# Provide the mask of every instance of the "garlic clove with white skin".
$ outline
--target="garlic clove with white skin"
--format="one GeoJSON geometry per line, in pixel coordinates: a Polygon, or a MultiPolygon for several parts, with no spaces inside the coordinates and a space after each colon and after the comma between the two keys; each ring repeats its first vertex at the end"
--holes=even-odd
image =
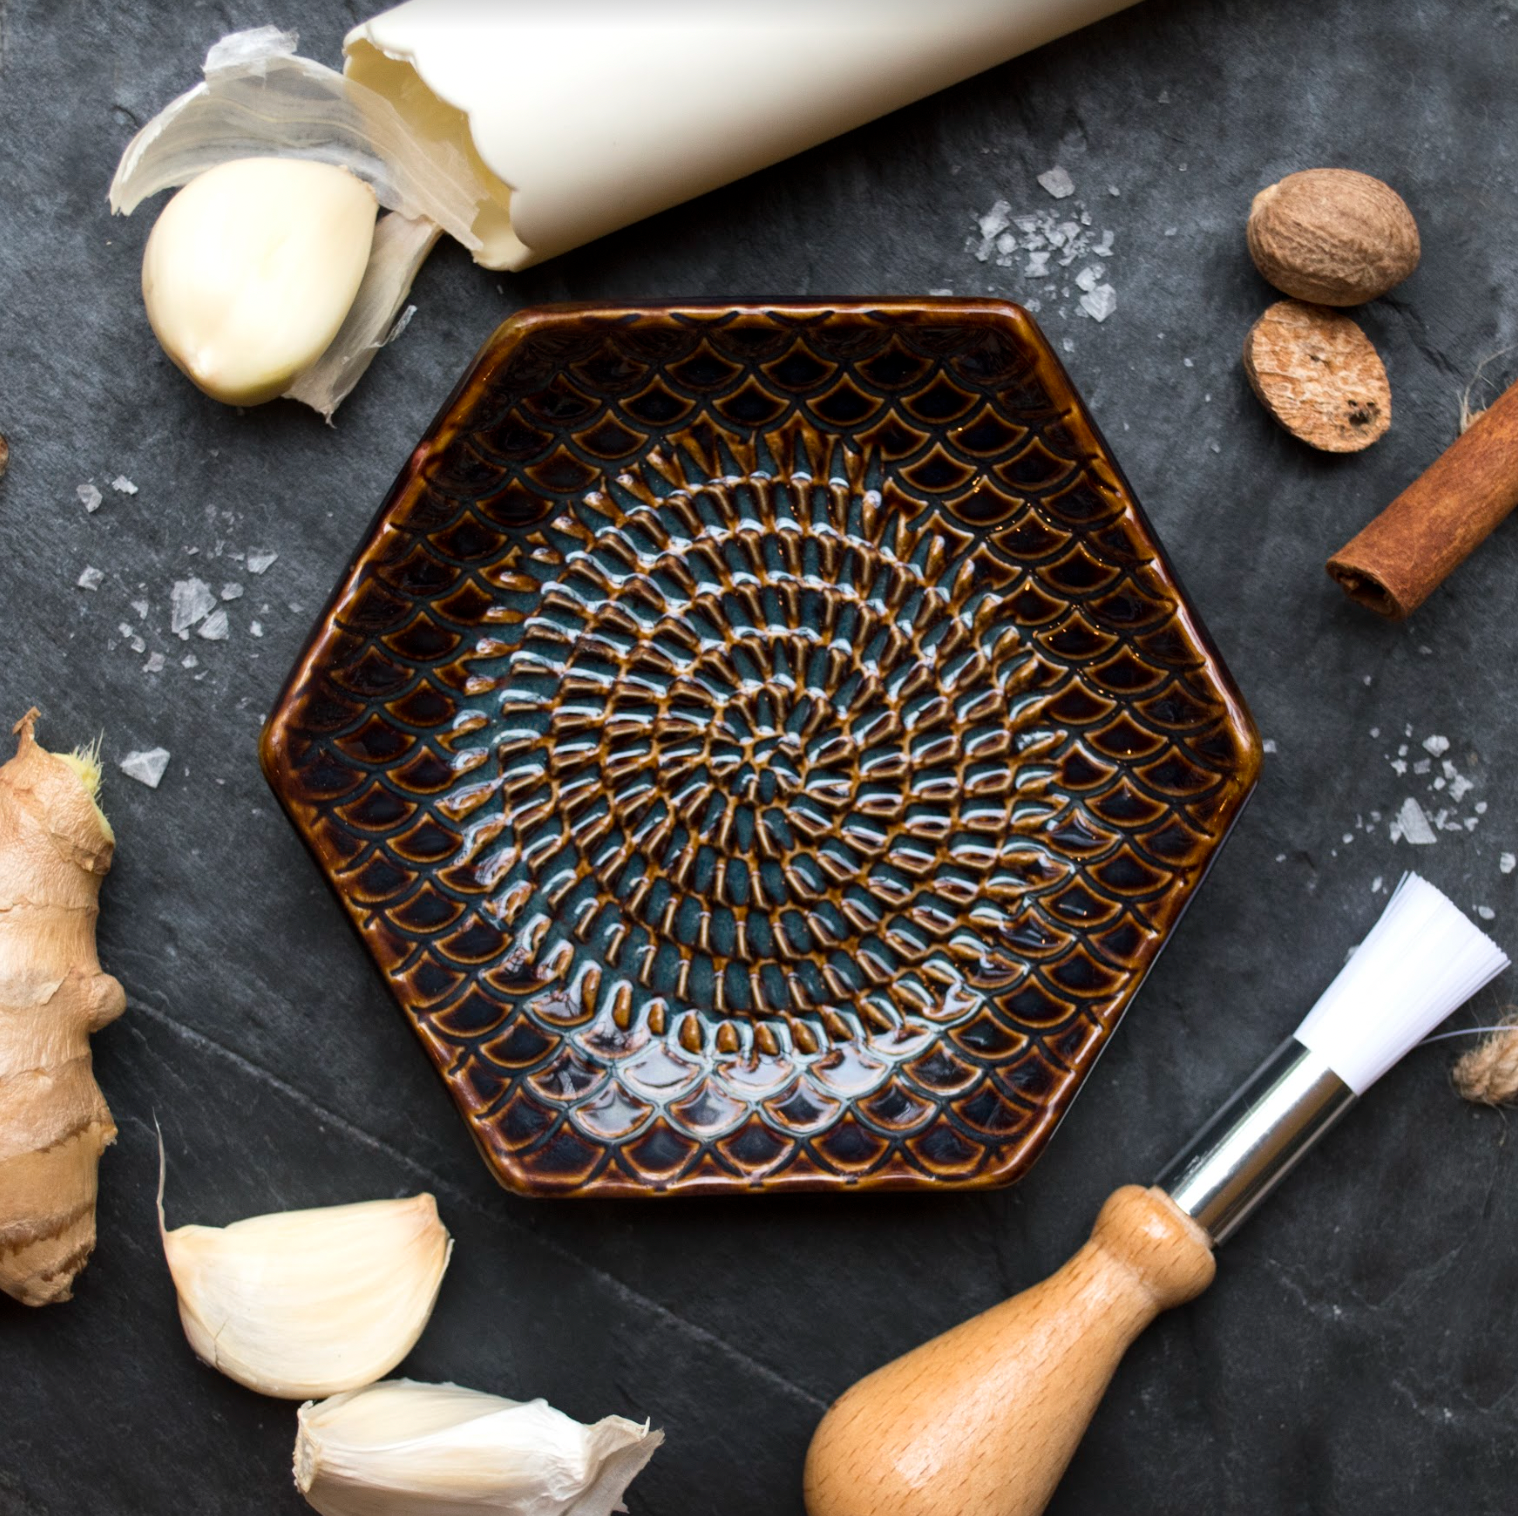
{"type": "Polygon", "coordinates": [[[206,393],[229,404],[257,405],[282,393],[331,343],[353,303],[369,259],[378,207],[372,188],[346,169],[302,159],[246,158],[226,162],[195,177],[169,201],[150,234],[143,260],[143,296],[153,330],[168,356],[206,393]]]}
{"type": "Polygon", "coordinates": [[[395,1380],[300,1407],[294,1458],[295,1483],[320,1516],[445,1516],[607,1516],[622,1509],[621,1495],[663,1441],[663,1433],[616,1415],[586,1426],[538,1400],[523,1403],[451,1385],[395,1380]]]}
{"type": "Polygon", "coordinates": [[[191,1347],[203,1360],[252,1390],[289,1399],[323,1396],[369,1384],[393,1369],[413,1346],[430,1317],[453,1246],[430,1193],[418,1196],[256,1216],[222,1228],[191,1225],[163,1232],[164,1249],[178,1295],[181,1320],[191,1347]]]}

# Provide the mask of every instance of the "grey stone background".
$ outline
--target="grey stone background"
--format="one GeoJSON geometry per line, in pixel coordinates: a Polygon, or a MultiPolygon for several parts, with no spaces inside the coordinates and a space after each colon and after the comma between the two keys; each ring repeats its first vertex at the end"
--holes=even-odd
{"type": "MultiPolygon", "coordinates": [[[[1323,575],[1322,560],[1452,440],[1459,393],[1482,360],[1518,341],[1518,103],[1514,5],[1335,0],[1155,0],[783,165],[519,277],[488,274],[444,246],[416,283],[417,317],[329,428],[284,402],[239,416],[195,393],[157,350],[140,307],[137,270],[155,208],[113,221],[104,188],[134,128],[195,78],[207,45],[238,25],[298,25],[305,53],[334,62],[355,5],[0,0],[0,418],[13,458],[0,490],[0,715],[43,707],[43,741],[63,749],[103,732],[118,858],[104,895],[100,953],[129,990],[129,1013],[95,1041],[97,1069],[122,1133],[103,1163],[99,1248],[71,1304],[34,1313],[0,1300],[0,1513],[297,1512],[288,1472],[293,1408],[246,1392],[194,1361],[182,1339],[154,1225],[155,1116],[167,1142],[170,1224],[431,1188],[459,1243],[437,1312],[406,1371],[555,1403],[574,1415],[651,1415],[669,1440],[630,1495],[637,1516],[796,1516],[803,1449],[827,1401],[866,1369],[1047,1273],[1077,1245],[1110,1188],[1151,1174],[1303,1012],[1385,900],[1371,886],[1414,864],[1518,948],[1518,882],[1497,860],[1518,845],[1518,703],[1513,700],[1518,523],[1504,528],[1406,627],[1352,608],[1323,575]],[[516,306],[559,298],[918,293],[936,289],[1034,298],[1275,748],[1254,802],[1064,1128],[1024,1185],[989,1195],[635,1204],[527,1204],[497,1190],[369,962],[264,787],[254,753],[260,720],[383,492],[480,341],[516,306]],[[1248,262],[1241,233],[1251,194],[1287,170],[1345,164],[1385,177],[1407,197],[1423,230],[1423,267],[1362,317],[1394,386],[1393,430],[1365,456],[1312,455],[1274,426],[1248,393],[1237,360],[1244,331],[1272,296],[1248,262]],[[965,243],[998,198],[1020,212],[1056,209],[1034,178],[1057,162],[1112,245],[1116,311],[1099,325],[1020,268],[978,262],[965,243]],[[169,585],[190,575],[246,585],[225,643],[168,636],[169,585]],[[1419,850],[1391,840],[1386,822],[1409,794],[1477,824],[1419,850]],[[1387,761],[1437,733],[1472,789],[1457,803],[1387,761]],[[115,769],[126,751],[163,744],[174,758],[156,792],[115,769]],[[169,663],[147,675],[121,624],[169,663]],[[261,577],[237,557],[259,547],[280,555],[261,577]],[[106,495],[92,516],[75,496],[88,480],[106,495]],[[105,575],[95,593],[74,587],[86,565],[105,575]]],[[[1155,1326],[1125,1362],[1052,1509],[1080,1512],[1511,1512],[1518,1465],[1518,1165],[1504,1116],[1466,1107],[1449,1091],[1447,1043],[1414,1052],[1225,1252],[1213,1291],[1155,1326]]],[[[1512,990],[1505,979],[1456,1019],[1489,1020],[1512,990]]],[[[1518,375],[1515,353],[1487,369],[1500,385],[1518,375]]]]}

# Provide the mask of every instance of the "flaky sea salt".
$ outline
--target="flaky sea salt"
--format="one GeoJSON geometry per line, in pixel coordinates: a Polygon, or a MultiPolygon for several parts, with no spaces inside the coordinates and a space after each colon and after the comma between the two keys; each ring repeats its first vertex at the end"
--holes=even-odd
{"type": "Polygon", "coordinates": [[[1070,175],[1063,167],[1057,165],[1044,173],[1037,176],[1037,181],[1052,198],[1063,199],[1074,193],[1075,187],[1070,175]]]}
{"type": "Polygon", "coordinates": [[[76,494],[88,513],[93,513],[97,511],[103,502],[103,496],[100,490],[92,483],[85,483],[76,487],[76,494]]]}
{"type": "Polygon", "coordinates": [[[1518,865],[1518,856],[1510,852],[1503,852],[1499,858],[1499,870],[1503,875],[1511,874],[1518,865]]]}
{"type": "Polygon", "coordinates": [[[1266,754],[1274,754],[1278,752],[1278,746],[1275,740],[1267,738],[1262,741],[1262,752],[1266,754]]]}
{"type": "Polygon", "coordinates": [[[248,628],[250,635],[256,638],[261,638],[263,635],[263,628],[261,622],[255,619],[251,621],[248,628]]]}
{"type": "Polygon", "coordinates": [[[77,587],[89,591],[97,591],[104,580],[104,574],[102,570],[92,566],[86,566],[81,572],[75,582],[77,587]]]}
{"type": "Polygon", "coordinates": [[[244,587],[237,583],[229,583],[222,586],[220,593],[222,601],[233,601],[241,598],[244,593],[244,587]]]}
{"type": "Polygon", "coordinates": [[[135,600],[131,602],[131,607],[140,619],[146,619],[150,610],[150,603],[146,600],[135,600]]]}
{"type": "Polygon", "coordinates": [[[133,751],[120,760],[119,767],[123,773],[150,788],[157,788],[170,760],[170,752],[160,746],[151,750],[133,751]]]}
{"type": "Polygon", "coordinates": [[[1426,751],[1435,757],[1441,757],[1449,751],[1450,743],[1446,736],[1436,734],[1428,737],[1423,741],[1422,745],[1426,751]]]}
{"type": "Polygon", "coordinates": [[[1496,911],[1488,905],[1477,905],[1475,909],[1477,916],[1484,921],[1491,921],[1495,919],[1496,911]]]}
{"type": "Polygon", "coordinates": [[[229,635],[230,627],[227,612],[223,609],[217,609],[205,619],[198,629],[198,635],[205,640],[213,641],[226,640],[229,635]]]}
{"type": "Polygon", "coordinates": [[[130,496],[134,496],[139,492],[137,486],[130,479],[123,475],[118,475],[112,481],[112,487],[115,491],[130,496]]]}
{"type": "Polygon", "coordinates": [[[264,549],[249,550],[247,557],[246,565],[249,572],[256,575],[261,575],[277,561],[278,555],[276,551],[264,549]]]}
{"type": "Polygon", "coordinates": [[[208,585],[196,577],[183,581],[177,581],[172,585],[170,597],[171,609],[171,631],[182,639],[188,639],[189,629],[207,617],[216,606],[216,600],[208,585]]]}
{"type": "Polygon", "coordinates": [[[1103,322],[1115,311],[1117,301],[1116,292],[1111,285],[1100,285],[1095,289],[1081,296],[1079,303],[1082,310],[1098,322],[1103,322]]]}
{"type": "Polygon", "coordinates": [[[165,666],[165,659],[164,654],[154,651],[147,659],[143,666],[143,672],[153,674],[162,671],[165,666]]]}
{"type": "Polygon", "coordinates": [[[1437,840],[1435,831],[1416,799],[1412,797],[1406,797],[1396,819],[1392,824],[1394,840],[1397,833],[1409,843],[1418,846],[1434,844],[1437,840]]]}

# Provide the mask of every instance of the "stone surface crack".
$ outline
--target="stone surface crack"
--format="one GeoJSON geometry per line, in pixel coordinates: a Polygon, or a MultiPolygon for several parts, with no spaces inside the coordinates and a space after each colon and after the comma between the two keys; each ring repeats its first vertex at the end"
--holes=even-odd
{"type": "Polygon", "coordinates": [[[149,1003],[139,992],[132,993],[132,1008],[195,1046],[230,1061],[251,1078],[270,1087],[359,1143],[379,1152],[423,1178],[431,1186],[454,1201],[514,1231],[526,1235],[555,1256],[581,1267],[618,1299],[654,1316],[660,1323],[717,1352],[789,1398],[802,1402],[820,1412],[826,1409],[827,1402],[718,1335],[679,1314],[540,1231],[522,1225],[506,1211],[498,1211],[481,1203],[458,1185],[246,1057],[149,1003]]]}

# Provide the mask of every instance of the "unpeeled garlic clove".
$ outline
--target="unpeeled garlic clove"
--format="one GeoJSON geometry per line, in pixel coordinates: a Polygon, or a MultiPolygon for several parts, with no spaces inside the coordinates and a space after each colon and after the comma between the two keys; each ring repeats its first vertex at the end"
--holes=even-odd
{"type": "Polygon", "coordinates": [[[289,1399],[325,1396],[371,1383],[393,1369],[413,1346],[430,1317],[452,1245],[430,1193],[418,1196],[256,1216],[222,1228],[191,1225],[163,1232],[164,1249],[179,1298],[181,1320],[191,1347],[203,1360],[252,1390],[289,1399]]]}
{"type": "Polygon", "coordinates": [[[346,169],[301,159],[247,158],[226,162],[194,178],[169,201],[148,239],[143,262],[143,296],[152,327],[167,355],[207,394],[230,404],[254,405],[278,396],[329,347],[355,298],[370,255],[378,204],[373,189],[346,169]]]}
{"type": "Polygon", "coordinates": [[[663,1433],[616,1415],[585,1426],[538,1399],[523,1403],[451,1385],[395,1380],[300,1407],[294,1458],[295,1483],[320,1516],[450,1516],[456,1512],[487,1516],[606,1516],[621,1509],[621,1494],[663,1441],[663,1433]]]}

